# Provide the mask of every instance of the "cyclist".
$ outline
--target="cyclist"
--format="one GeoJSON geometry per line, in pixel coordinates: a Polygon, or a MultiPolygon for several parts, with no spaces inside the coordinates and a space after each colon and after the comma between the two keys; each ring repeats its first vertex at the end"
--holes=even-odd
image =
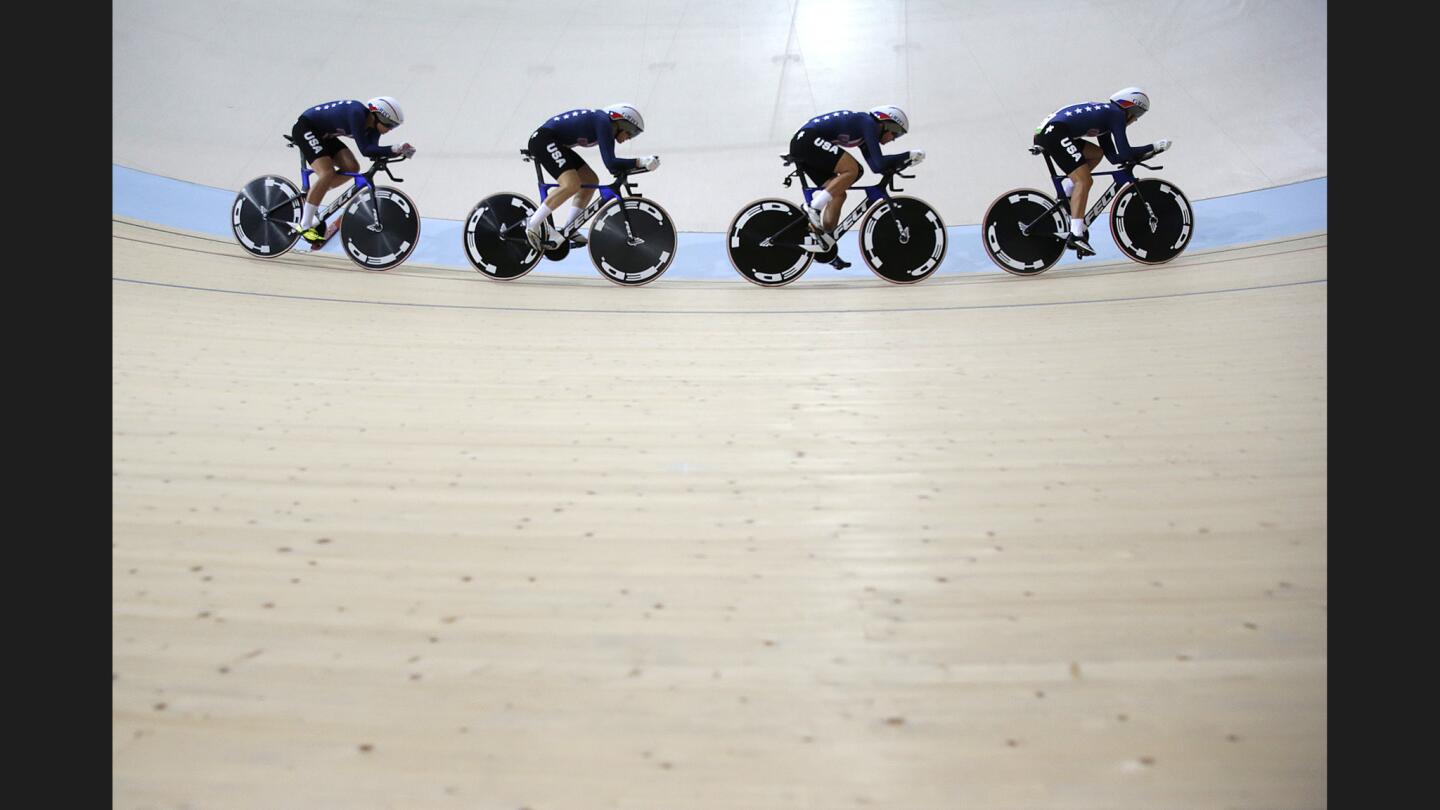
{"type": "Polygon", "coordinates": [[[846,192],[863,173],[863,169],[854,157],[841,149],[858,147],[872,171],[879,173],[919,163],[926,157],[923,149],[885,156],[880,147],[908,133],[908,116],[898,107],[887,105],[873,108],[866,112],[839,110],[812,118],[791,138],[790,156],[821,190],[814,193],[809,203],[801,206],[810,221],[810,228],[815,237],[801,244],[806,251],[822,252],[834,246],[836,241],[832,233],[838,223],[846,192]]]}
{"type": "Polygon", "coordinates": [[[1079,257],[1094,255],[1095,251],[1088,242],[1088,232],[1085,217],[1088,194],[1093,184],[1092,171],[1104,156],[1114,164],[1143,159],[1167,150],[1173,142],[1166,138],[1143,146],[1130,146],[1124,129],[1150,109],[1150,98],[1139,87],[1127,87],[1111,95],[1108,102],[1087,102],[1066,106],[1046,117],[1036,129],[1033,139],[1067,176],[1062,182],[1064,193],[1070,197],[1071,228],[1065,247],[1074,249],[1079,257]],[[1099,136],[1101,145],[1080,138],[1099,136]]]}
{"type": "MultiPolygon", "coordinates": [[[[659,166],[659,157],[619,158],[614,155],[615,144],[626,142],[644,132],[644,120],[632,104],[618,103],[599,109],[575,109],[552,116],[531,134],[527,150],[559,184],[542,202],[528,221],[525,234],[533,249],[542,250],[542,244],[554,248],[561,244],[561,233],[578,218],[595,192],[595,188],[581,188],[582,184],[598,184],[597,174],[573,151],[573,147],[599,147],[602,161],[611,174],[638,169],[646,172],[659,166]],[[558,230],[548,225],[547,218],[569,200],[570,208],[556,220],[561,223],[558,230]]],[[[587,244],[586,237],[576,234],[570,240],[577,245],[587,244]]]]}
{"type": "Polygon", "coordinates": [[[380,96],[364,102],[356,100],[336,100],[314,106],[301,113],[292,130],[292,139],[305,153],[306,162],[316,174],[305,200],[301,223],[301,237],[309,243],[312,250],[320,249],[338,227],[338,220],[328,228],[321,222],[316,222],[317,211],[326,193],[344,183],[346,177],[338,172],[360,172],[359,164],[353,152],[339,139],[343,136],[354,139],[360,152],[368,157],[414,156],[416,149],[408,143],[383,147],[378,144],[379,137],[400,126],[405,121],[401,109],[394,97],[380,96]]]}

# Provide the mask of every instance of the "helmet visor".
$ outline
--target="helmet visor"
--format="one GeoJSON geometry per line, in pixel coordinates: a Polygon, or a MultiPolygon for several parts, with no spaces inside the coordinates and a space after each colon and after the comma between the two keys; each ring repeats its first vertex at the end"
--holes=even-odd
{"type": "Polygon", "coordinates": [[[615,124],[620,131],[627,133],[632,137],[638,135],[641,131],[634,123],[617,113],[612,113],[611,116],[612,123],[615,124]]]}
{"type": "Polygon", "coordinates": [[[1132,114],[1137,118],[1141,116],[1146,112],[1145,108],[1135,101],[1127,99],[1117,99],[1116,103],[1125,111],[1132,114]]]}

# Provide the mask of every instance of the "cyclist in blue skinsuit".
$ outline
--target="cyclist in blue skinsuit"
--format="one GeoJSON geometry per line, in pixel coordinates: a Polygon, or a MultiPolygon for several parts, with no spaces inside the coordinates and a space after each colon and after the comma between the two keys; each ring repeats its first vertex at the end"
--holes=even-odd
{"type": "Polygon", "coordinates": [[[394,97],[380,96],[365,102],[354,100],[337,100],[314,106],[302,113],[292,129],[292,140],[304,151],[306,162],[317,173],[307,195],[300,225],[302,237],[315,249],[321,247],[336,229],[315,221],[317,210],[328,192],[344,183],[346,178],[338,172],[360,172],[357,158],[339,138],[351,137],[366,157],[412,156],[416,150],[408,143],[383,147],[378,142],[380,136],[403,124],[403,113],[394,97]]]}
{"type": "MultiPolygon", "coordinates": [[[[599,147],[603,163],[612,174],[638,169],[646,172],[659,166],[658,156],[646,156],[634,159],[615,157],[614,144],[624,143],[644,131],[644,120],[632,104],[618,103],[599,109],[577,109],[554,115],[531,134],[527,147],[530,154],[558,183],[527,222],[526,237],[533,249],[542,250],[542,246],[559,247],[561,240],[559,232],[569,227],[582,212],[595,192],[595,188],[581,188],[582,184],[598,184],[597,174],[573,151],[573,147],[599,147]],[[573,197],[574,201],[563,217],[558,218],[560,225],[558,231],[547,224],[547,218],[573,197]]],[[[586,238],[576,233],[571,242],[578,245],[586,244],[586,238]]]]}
{"type": "Polygon", "coordinates": [[[1071,200],[1071,231],[1065,246],[1074,249],[1079,257],[1095,254],[1089,243],[1085,215],[1088,195],[1093,183],[1092,172],[1104,155],[1114,164],[1145,158],[1164,151],[1173,143],[1168,139],[1161,139],[1155,143],[1142,146],[1130,146],[1124,129],[1151,108],[1148,95],[1138,87],[1128,87],[1113,94],[1108,102],[1087,102],[1064,107],[1050,115],[1036,128],[1033,143],[1042,147],[1066,177],[1061,186],[1071,200]],[[1081,139],[1081,136],[1100,137],[1100,145],[1081,139]]]}
{"type": "Polygon", "coordinates": [[[840,147],[859,148],[871,170],[878,173],[921,162],[925,156],[923,149],[886,156],[879,147],[907,133],[909,127],[908,116],[896,106],[880,106],[865,112],[839,110],[812,118],[792,137],[789,154],[815,185],[822,187],[802,209],[810,220],[810,227],[816,238],[801,244],[806,251],[822,252],[834,246],[836,241],[832,233],[838,223],[846,192],[863,173],[860,163],[840,147]]]}

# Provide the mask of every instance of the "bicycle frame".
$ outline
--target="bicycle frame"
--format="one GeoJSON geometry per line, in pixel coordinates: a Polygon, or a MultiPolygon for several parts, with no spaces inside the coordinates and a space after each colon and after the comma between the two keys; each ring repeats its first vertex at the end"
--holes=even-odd
{"type": "MultiPolygon", "coordinates": [[[[370,168],[364,172],[337,172],[352,179],[354,183],[316,214],[317,222],[323,222],[346,205],[358,194],[369,189],[370,193],[365,202],[369,207],[372,223],[368,228],[373,231],[379,232],[382,228],[375,208],[373,176],[379,171],[384,171],[394,183],[404,182],[389,172],[387,164],[393,159],[381,157],[373,160],[370,168]]],[[[311,187],[311,176],[317,173],[309,167],[302,154],[300,158],[301,186],[302,197],[307,195],[311,187]]],[[[291,147],[297,146],[286,134],[287,145],[291,147]]],[[[273,209],[265,213],[267,217],[272,213],[273,209]]],[[[404,160],[403,156],[392,161],[404,160]]]]}
{"type": "MultiPolygon", "coordinates": [[[[600,192],[586,207],[570,226],[559,232],[567,239],[581,228],[609,201],[622,199],[621,188],[627,196],[637,196],[635,190],[639,186],[629,179],[629,175],[634,172],[620,171],[611,184],[581,184],[580,189],[596,189],[600,192]]],[[[531,162],[536,173],[540,199],[540,204],[544,204],[551,191],[559,187],[559,183],[546,183],[541,166],[528,149],[521,149],[520,152],[526,162],[531,162]]],[[[628,211],[622,205],[621,212],[626,224],[627,236],[634,240],[633,234],[629,232],[630,227],[628,211]]]]}
{"type": "MultiPolygon", "coordinates": [[[[912,180],[914,175],[904,175],[899,169],[883,172],[879,182],[868,186],[853,186],[846,191],[864,191],[866,196],[856,207],[840,219],[833,234],[837,242],[864,214],[871,206],[880,201],[890,199],[889,191],[904,191],[893,183],[896,176],[912,180]]],[[[811,184],[801,168],[790,155],[780,155],[785,166],[795,165],[794,170],[784,178],[783,184],[787,187],[791,186],[794,179],[798,177],[801,183],[802,191],[806,204],[810,203],[814,193],[822,189],[811,184]]],[[[774,240],[802,223],[808,225],[808,220],[794,220],[759,244],[764,247],[773,246],[774,240]]]]}
{"type": "MultiPolygon", "coordinates": [[[[1132,170],[1134,166],[1143,166],[1148,169],[1159,170],[1164,166],[1150,166],[1137,160],[1123,164],[1111,171],[1097,172],[1092,171],[1092,176],[1112,176],[1112,183],[1087,211],[1084,219],[1087,227],[1095,221],[1119,192],[1123,188],[1136,180],[1132,170]]],[[[1019,229],[1022,234],[1028,236],[1031,228],[1049,218],[1057,209],[1062,211],[1068,223],[1071,216],[1068,203],[1070,198],[1064,193],[1062,183],[1065,176],[1060,174],[1055,166],[1051,156],[1043,153],[1043,148],[1033,145],[1030,149],[1032,154],[1044,154],[1056,194],[1056,201],[1032,222],[1020,224],[1019,229]]]]}

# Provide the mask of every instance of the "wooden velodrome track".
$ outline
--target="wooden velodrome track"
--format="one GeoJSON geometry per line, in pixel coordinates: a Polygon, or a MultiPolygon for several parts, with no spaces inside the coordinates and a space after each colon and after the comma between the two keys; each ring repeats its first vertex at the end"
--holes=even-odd
{"type": "Polygon", "coordinates": [[[1099,264],[1023,279],[997,273],[940,276],[913,287],[828,279],[823,265],[787,289],[676,279],[628,290],[594,277],[490,282],[468,271],[410,266],[367,274],[340,258],[292,255],[264,264],[225,241],[117,219],[113,226],[113,797],[122,808],[1027,808],[1311,808],[1327,803],[1326,235],[1186,255],[1169,265],[1099,264]]]}

